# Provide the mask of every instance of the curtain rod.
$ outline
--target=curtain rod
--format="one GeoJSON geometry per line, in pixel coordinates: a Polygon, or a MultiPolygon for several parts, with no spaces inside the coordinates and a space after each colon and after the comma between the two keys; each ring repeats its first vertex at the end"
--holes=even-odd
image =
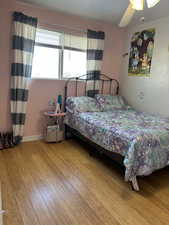
{"type": "Polygon", "coordinates": [[[83,33],[87,33],[87,30],[84,30],[79,28],[75,28],[69,27],[65,25],[57,24],[53,24],[47,23],[42,21],[42,22],[39,23],[39,25],[40,25],[44,26],[42,25],[47,26],[45,25],[50,26],[55,26],[64,28],[74,31],[78,31],[83,33]]]}

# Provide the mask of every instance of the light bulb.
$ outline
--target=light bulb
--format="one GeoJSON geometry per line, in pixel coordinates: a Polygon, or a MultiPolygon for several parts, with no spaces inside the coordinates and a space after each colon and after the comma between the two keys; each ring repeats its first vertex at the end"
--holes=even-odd
{"type": "Polygon", "coordinates": [[[130,0],[131,4],[132,4],[132,8],[136,10],[143,10],[144,4],[144,0],[130,0]]]}
{"type": "Polygon", "coordinates": [[[160,0],[147,0],[147,4],[148,8],[154,7],[159,1],[160,3],[160,0]]]}

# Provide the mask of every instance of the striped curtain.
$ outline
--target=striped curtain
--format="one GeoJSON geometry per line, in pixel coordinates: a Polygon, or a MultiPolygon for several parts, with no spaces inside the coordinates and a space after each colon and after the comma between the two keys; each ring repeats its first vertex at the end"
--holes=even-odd
{"type": "Polygon", "coordinates": [[[14,12],[13,16],[14,30],[12,47],[13,51],[13,61],[11,71],[11,112],[12,122],[14,141],[15,144],[19,144],[22,139],[26,115],[26,107],[28,99],[28,91],[29,93],[28,86],[29,80],[31,76],[32,66],[33,54],[34,50],[35,40],[37,24],[37,19],[27,16],[22,13],[18,12],[14,12]]]}
{"type": "Polygon", "coordinates": [[[88,30],[87,33],[87,72],[89,79],[98,79],[100,75],[101,71],[102,62],[103,56],[104,45],[105,33],[101,31],[96,31],[88,30]]]}

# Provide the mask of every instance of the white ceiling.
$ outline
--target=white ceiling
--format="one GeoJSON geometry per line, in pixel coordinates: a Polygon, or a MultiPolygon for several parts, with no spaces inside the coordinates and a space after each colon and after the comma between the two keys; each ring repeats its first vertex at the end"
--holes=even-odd
{"type": "MultiPolygon", "coordinates": [[[[87,18],[95,19],[101,21],[112,22],[110,23],[118,24],[124,12],[128,5],[129,1],[130,0],[19,0],[19,1],[33,4],[39,6],[58,11],[70,14],[77,15],[87,18]]],[[[145,8],[145,10],[143,11],[137,11],[134,17],[133,22],[135,24],[139,23],[139,18],[143,16],[145,17],[145,21],[150,21],[156,19],[158,19],[162,17],[169,16],[169,0],[161,0],[159,4],[154,7],[150,9],[145,8]]]]}

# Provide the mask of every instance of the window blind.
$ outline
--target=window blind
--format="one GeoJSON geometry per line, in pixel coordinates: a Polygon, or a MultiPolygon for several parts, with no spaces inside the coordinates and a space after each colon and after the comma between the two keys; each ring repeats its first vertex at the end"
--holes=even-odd
{"type": "Polygon", "coordinates": [[[74,35],[71,34],[58,32],[45,30],[43,29],[38,29],[36,35],[36,44],[39,45],[44,45],[58,48],[62,48],[62,47],[68,50],[85,51],[87,50],[87,38],[84,34],[84,36],[74,35]]]}

